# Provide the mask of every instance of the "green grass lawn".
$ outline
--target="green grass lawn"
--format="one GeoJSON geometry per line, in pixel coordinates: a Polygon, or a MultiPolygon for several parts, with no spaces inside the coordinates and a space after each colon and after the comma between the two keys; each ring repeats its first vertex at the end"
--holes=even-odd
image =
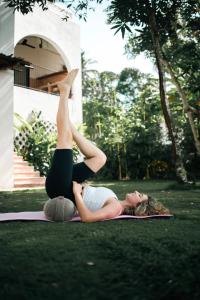
{"type": "MultiPolygon", "coordinates": [[[[176,299],[185,300],[200,299],[200,187],[182,190],[168,181],[124,181],[120,182],[111,181],[109,182],[95,182],[94,185],[103,185],[112,188],[122,199],[125,193],[136,189],[149,194],[159,199],[171,210],[174,215],[172,219],[128,220],[107,221],[94,223],[67,223],[23,222],[19,221],[0,223],[0,299],[4,300],[11,299],[27,300],[36,299],[78,299],[88,300],[103,299],[128,299],[138,300],[153,299],[172,300],[176,299]]],[[[28,191],[6,192],[0,192],[0,212],[27,211],[32,211],[42,210],[43,205],[47,198],[44,190],[26,190],[28,191]]]]}

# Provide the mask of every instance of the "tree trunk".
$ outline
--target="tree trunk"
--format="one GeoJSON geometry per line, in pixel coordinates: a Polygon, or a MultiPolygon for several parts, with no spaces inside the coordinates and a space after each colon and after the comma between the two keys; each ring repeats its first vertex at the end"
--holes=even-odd
{"type": "Polygon", "coordinates": [[[127,154],[126,143],[124,143],[124,149],[123,147],[124,151],[125,165],[125,178],[126,180],[129,179],[128,176],[128,171],[127,162],[127,158],[126,160],[127,154]]]}
{"type": "Polygon", "coordinates": [[[169,62],[163,57],[162,59],[171,77],[172,81],[176,87],[180,97],[182,100],[184,111],[187,114],[189,123],[190,125],[194,140],[194,143],[198,154],[200,155],[200,140],[199,138],[197,128],[196,130],[195,126],[191,110],[187,100],[187,98],[184,92],[181,87],[179,82],[175,75],[173,70],[169,62]]]}
{"type": "Polygon", "coordinates": [[[175,127],[174,129],[173,121],[170,110],[168,101],[166,95],[164,83],[164,74],[162,60],[162,53],[160,44],[159,40],[159,36],[156,23],[155,13],[153,7],[150,7],[149,23],[151,32],[154,49],[158,71],[159,77],[159,84],[161,104],[165,121],[168,129],[169,134],[172,144],[172,149],[173,159],[175,166],[177,180],[182,183],[188,183],[187,174],[183,164],[181,156],[181,152],[175,132],[175,127]]]}
{"type": "Polygon", "coordinates": [[[118,173],[119,171],[118,178],[120,180],[122,180],[122,176],[121,161],[120,150],[119,143],[117,143],[117,149],[118,163],[118,173]]]}

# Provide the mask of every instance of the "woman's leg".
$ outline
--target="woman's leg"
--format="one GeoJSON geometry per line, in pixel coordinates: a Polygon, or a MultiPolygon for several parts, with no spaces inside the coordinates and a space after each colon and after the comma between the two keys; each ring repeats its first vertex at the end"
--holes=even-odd
{"type": "Polygon", "coordinates": [[[60,99],[58,111],[57,116],[57,128],[58,134],[57,149],[71,149],[73,145],[73,138],[80,150],[86,157],[85,163],[93,172],[97,172],[106,162],[106,155],[98,148],[92,143],[80,134],[76,129],[70,122],[69,117],[68,102],[67,100],[69,96],[71,86],[77,74],[78,70],[76,69],[70,72],[67,77],[64,81],[58,84],[58,87],[60,91],[60,99]]]}
{"type": "Polygon", "coordinates": [[[73,162],[72,148],[73,142],[73,137],[70,123],[69,119],[68,102],[68,98],[71,86],[77,74],[77,70],[72,70],[68,75],[66,79],[58,84],[58,87],[60,91],[60,98],[58,107],[57,118],[57,130],[58,134],[57,147],[52,158],[51,165],[47,176],[45,185],[48,196],[52,198],[59,196],[63,196],[72,200],[74,200],[72,189],[73,162]]]}
{"type": "Polygon", "coordinates": [[[71,130],[73,137],[73,138],[81,152],[85,155],[86,158],[84,162],[93,172],[96,172],[105,164],[106,160],[106,156],[103,151],[102,151],[97,147],[90,141],[86,139],[83,135],[79,133],[72,123],[71,124],[71,130]]]}
{"type": "Polygon", "coordinates": [[[74,80],[77,74],[78,70],[79,69],[75,69],[68,73],[67,78],[63,81],[57,84],[60,92],[60,97],[57,115],[56,119],[57,125],[57,132],[58,136],[57,141],[57,149],[71,149],[73,144],[73,137],[69,118],[68,99],[71,87],[74,80]]]}

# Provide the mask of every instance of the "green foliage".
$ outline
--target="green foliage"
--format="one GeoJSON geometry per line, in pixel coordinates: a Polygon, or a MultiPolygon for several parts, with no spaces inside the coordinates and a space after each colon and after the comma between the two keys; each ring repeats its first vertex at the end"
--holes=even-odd
{"type": "MultiPolygon", "coordinates": [[[[168,96],[171,108],[172,113],[174,117],[174,120],[176,120],[177,130],[176,134],[177,134],[180,145],[182,150],[182,154],[185,162],[185,166],[188,173],[188,179],[194,182],[200,177],[199,167],[200,163],[200,159],[195,146],[193,137],[191,133],[191,129],[189,126],[188,121],[183,110],[183,108],[180,102],[179,96],[174,88],[171,88],[168,92],[168,96]]],[[[200,135],[200,115],[194,114],[194,123],[197,129],[199,137],[200,135]]],[[[199,109],[199,100],[192,100],[188,103],[198,111],[199,109]]]]}
{"type": "Polygon", "coordinates": [[[83,104],[83,113],[86,135],[98,145],[106,154],[108,159],[106,165],[100,172],[98,176],[112,179],[145,178],[156,177],[163,178],[171,175],[171,170],[169,146],[162,142],[162,137],[160,125],[163,121],[159,101],[159,95],[157,87],[157,80],[152,78],[148,75],[143,74],[135,69],[128,68],[123,70],[119,75],[108,72],[99,73],[95,70],[95,76],[88,76],[88,80],[83,81],[84,96],[85,100],[83,104]],[[150,172],[148,168],[154,160],[161,161],[167,165],[161,172],[159,167],[155,168],[150,172]],[[87,88],[91,83],[91,77],[93,86],[98,88],[98,94],[93,95],[87,88]]]}
{"type": "MultiPolygon", "coordinates": [[[[185,121],[185,124],[183,126],[183,138],[181,142],[182,150],[183,148],[183,153],[186,163],[186,168],[188,172],[189,179],[194,182],[196,182],[200,176],[200,156],[197,154],[193,139],[190,133],[190,129],[187,123],[185,121]]],[[[197,124],[199,132],[200,132],[200,124],[198,121],[198,124],[197,124]]]]}
{"type": "MultiPolygon", "coordinates": [[[[164,57],[171,64],[175,77],[177,78],[181,88],[184,92],[188,101],[196,104],[200,98],[200,88],[199,90],[200,74],[200,33],[199,26],[200,22],[199,5],[199,1],[189,0],[185,1],[150,1],[155,14],[156,19],[157,33],[164,57]]],[[[154,62],[155,56],[152,40],[150,26],[149,22],[150,10],[145,12],[145,6],[141,5],[146,3],[147,7],[148,7],[147,1],[135,1],[126,6],[121,0],[116,0],[114,6],[109,11],[110,16],[116,19],[117,18],[123,22],[122,14],[119,10],[119,8],[116,3],[120,2],[122,7],[124,5],[127,12],[123,11],[127,21],[134,25],[134,33],[130,35],[126,47],[126,51],[131,59],[142,52],[149,56],[154,62]]],[[[175,95],[179,102],[179,111],[182,105],[180,96],[175,95]]],[[[194,119],[199,118],[198,114],[193,114],[194,119]]]]}
{"type": "Polygon", "coordinates": [[[146,76],[139,71],[139,70],[131,68],[126,68],[121,71],[119,78],[117,88],[117,92],[120,94],[120,98],[123,103],[124,104],[129,106],[129,105],[135,101],[136,101],[138,95],[141,90],[142,83],[143,84],[144,84],[146,77],[146,76]]]}
{"type": "MultiPolygon", "coordinates": [[[[30,0],[26,1],[10,0],[6,0],[3,2],[7,3],[8,8],[9,7],[13,7],[16,10],[21,12],[23,14],[27,14],[33,11],[33,8],[36,3],[40,6],[41,6],[43,10],[47,10],[47,5],[46,7],[47,1],[48,0],[30,0]]],[[[49,1],[52,2],[56,2],[54,1],[49,1]]]]}
{"type": "Polygon", "coordinates": [[[160,114],[160,110],[158,104],[159,103],[158,96],[152,102],[152,94],[151,97],[151,101],[148,102],[147,93],[145,93],[146,97],[144,98],[141,97],[128,113],[127,118],[134,121],[129,126],[127,129],[127,150],[128,166],[129,174],[130,178],[135,178],[139,179],[144,178],[148,179],[151,178],[163,178],[171,176],[170,172],[170,156],[169,145],[164,140],[162,143],[162,134],[160,124],[164,122],[160,114]],[[159,168],[156,168],[152,171],[150,171],[150,167],[155,160],[160,161],[164,161],[167,166],[163,172],[159,172],[159,168]]]}
{"type": "MultiPolygon", "coordinates": [[[[29,122],[25,120],[20,116],[16,113],[15,115],[18,121],[20,121],[21,125],[17,125],[14,127],[18,129],[18,134],[15,138],[14,145],[15,143],[15,149],[19,155],[22,155],[24,159],[28,161],[32,165],[34,166],[35,170],[39,170],[40,174],[46,176],[48,172],[53,154],[56,147],[57,137],[57,132],[54,125],[47,121],[42,118],[41,112],[37,112],[33,111],[31,115],[31,118],[29,122]]],[[[79,152],[77,148],[73,148],[74,161],[76,161],[78,156],[79,152]]]]}
{"type": "Polygon", "coordinates": [[[24,159],[34,166],[35,170],[39,171],[41,175],[47,175],[51,159],[56,146],[56,141],[57,139],[55,131],[51,131],[49,127],[49,123],[44,120],[41,115],[41,112],[37,113],[38,112],[32,112],[31,120],[28,122],[24,120],[20,117],[18,117],[18,121],[20,119],[22,123],[21,127],[18,126],[19,135],[20,134],[24,136],[24,145],[20,146],[20,145],[16,143],[16,137],[15,140],[15,147],[18,153],[23,156],[24,159]]]}

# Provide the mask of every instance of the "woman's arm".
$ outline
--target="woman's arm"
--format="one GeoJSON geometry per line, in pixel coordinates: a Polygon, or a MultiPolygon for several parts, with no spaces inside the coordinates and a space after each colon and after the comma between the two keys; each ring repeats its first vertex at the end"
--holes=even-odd
{"type": "Polygon", "coordinates": [[[86,207],[81,194],[82,190],[82,186],[76,182],[73,182],[73,190],[75,198],[76,205],[80,216],[82,221],[85,222],[94,222],[113,218],[121,214],[122,209],[121,205],[118,201],[114,201],[108,204],[100,209],[96,211],[91,211],[86,207]]]}

